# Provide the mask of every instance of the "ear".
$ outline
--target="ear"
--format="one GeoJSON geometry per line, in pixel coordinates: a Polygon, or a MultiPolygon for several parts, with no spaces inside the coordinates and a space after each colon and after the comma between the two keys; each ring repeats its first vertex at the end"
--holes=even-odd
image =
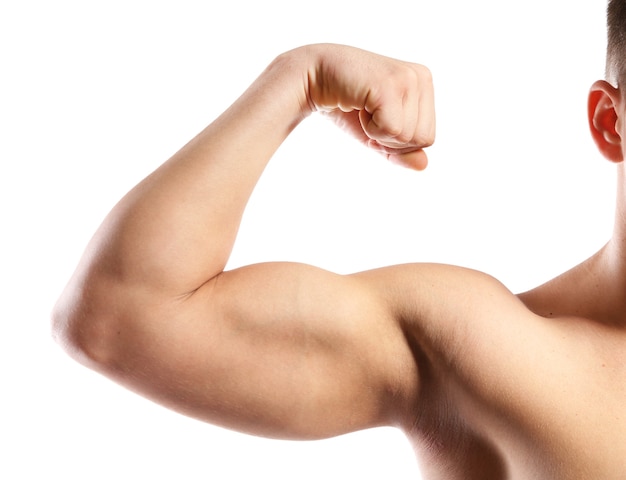
{"type": "Polygon", "coordinates": [[[620,129],[623,120],[620,116],[623,102],[621,92],[606,81],[601,80],[594,83],[591,88],[588,100],[588,116],[589,124],[592,136],[599,150],[608,160],[618,163],[624,161],[624,153],[622,149],[622,139],[620,129]]]}

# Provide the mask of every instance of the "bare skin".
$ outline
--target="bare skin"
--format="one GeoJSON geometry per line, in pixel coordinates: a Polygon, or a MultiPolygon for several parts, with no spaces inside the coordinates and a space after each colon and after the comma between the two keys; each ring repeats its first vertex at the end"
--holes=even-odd
{"type": "MultiPolygon", "coordinates": [[[[426,168],[425,148],[434,141],[435,123],[432,82],[427,68],[338,45],[314,45],[280,55],[226,112],[124,197],[103,222],[56,307],[53,319],[55,337],[78,361],[145,396],[183,414],[240,431],[272,437],[302,439],[323,438],[385,424],[402,429],[413,444],[425,479],[623,479],[626,469],[626,311],[625,199],[621,173],[615,236],[595,257],[541,287],[517,296],[487,274],[456,267],[424,264],[401,265],[343,276],[298,263],[270,263],[224,271],[245,205],[267,162],[292,129],[314,111],[324,110],[352,135],[397,163],[416,169],[426,168]]],[[[603,81],[593,85],[589,107],[591,131],[601,152],[613,162],[623,161],[624,105],[620,92],[603,81]]]]}

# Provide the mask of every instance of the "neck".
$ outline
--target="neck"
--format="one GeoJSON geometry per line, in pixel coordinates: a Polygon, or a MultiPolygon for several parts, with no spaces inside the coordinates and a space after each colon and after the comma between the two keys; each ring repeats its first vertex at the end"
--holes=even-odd
{"type": "MultiPolygon", "coordinates": [[[[615,215],[613,232],[611,238],[606,245],[590,258],[563,275],[567,286],[572,289],[573,294],[581,299],[580,303],[585,306],[582,310],[584,315],[592,319],[615,325],[626,326],[626,169],[624,164],[620,162],[617,166],[617,182],[615,215]]],[[[577,300],[570,298],[575,305],[577,300]]]]}
{"type": "MultiPolygon", "coordinates": [[[[617,167],[617,180],[616,203],[614,226],[612,237],[605,247],[596,255],[600,260],[598,265],[601,272],[602,285],[608,292],[612,292],[612,296],[615,304],[626,305],[626,183],[626,172],[623,162],[617,167]]],[[[626,313],[626,306],[624,310],[626,313]]]]}
{"type": "Polygon", "coordinates": [[[612,239],[610,243],[611,247],[611,252],[622,260],[626,257],[626,177],[625,165],[622,163],[618,165],[617,172],[617,189],[616,200],[615,221],[612,239]]]}
{"type": "Polygon", "coordinates": [[[614,231],[609,242],[591,257],[575,267],[543,285],[518,296],[531,310],[543,316],[582,317],[598,322],[626,329],[626,171],[621,163],[618,168],[618,185],[614,231]]]}

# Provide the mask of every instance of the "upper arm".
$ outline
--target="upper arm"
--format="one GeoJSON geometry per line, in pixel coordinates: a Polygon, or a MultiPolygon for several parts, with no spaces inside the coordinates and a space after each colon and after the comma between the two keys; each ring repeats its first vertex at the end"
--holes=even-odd
{"type": "Polygon", "coordinates": [[[506,342],[515,343],[509,323],[528,314],[521,303],[497,281],[479,272],[438,265],[404,265],[344,276],[302,264],[272,263],[249,266],[219,274],[191,294],[166,299],[142,290],[118,285],[99,290],[107,292],[84,302],[76,330],[80,336],[90,331],[92,351],[83,356],[93,367],[143,395],[180,412],[219,425],[256,434],[286,438],[319,438],[382,425],[395,425],[409,429],[425,405],[423,391],[434,386],[444,376],[477,388],[487,378],[495,378],[494,345],[503,353],[506,342]],[[429,369],[429,383],[419,373],[429,369]]]}
{"type": "Polygon", "coordinates": [[[402,329],[375,285],[362,277],[338,275],[302,264],[275,263],[249,266],[220,274],[192,294],[157,305],[148,297],[115,325],[107,327],[111,346],[100,369],[128,387],[171,408],[209,422],[256,434],[286,438],[319,438],[380,425],[401,424],[418,388],[417,368],[402,329]]]}

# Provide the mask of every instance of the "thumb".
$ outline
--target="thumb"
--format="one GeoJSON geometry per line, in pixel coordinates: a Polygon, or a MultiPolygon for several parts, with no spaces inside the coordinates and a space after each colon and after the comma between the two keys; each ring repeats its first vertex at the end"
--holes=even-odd
{"type": "Polygon", "coordinates": [[[388,153],[387,157],[391,162],[412,170],[421,171],[427,167],[428,163],[428,159],[427,155],[423,149],[418,149],[410,152],[400,153],[388,153]]]}

